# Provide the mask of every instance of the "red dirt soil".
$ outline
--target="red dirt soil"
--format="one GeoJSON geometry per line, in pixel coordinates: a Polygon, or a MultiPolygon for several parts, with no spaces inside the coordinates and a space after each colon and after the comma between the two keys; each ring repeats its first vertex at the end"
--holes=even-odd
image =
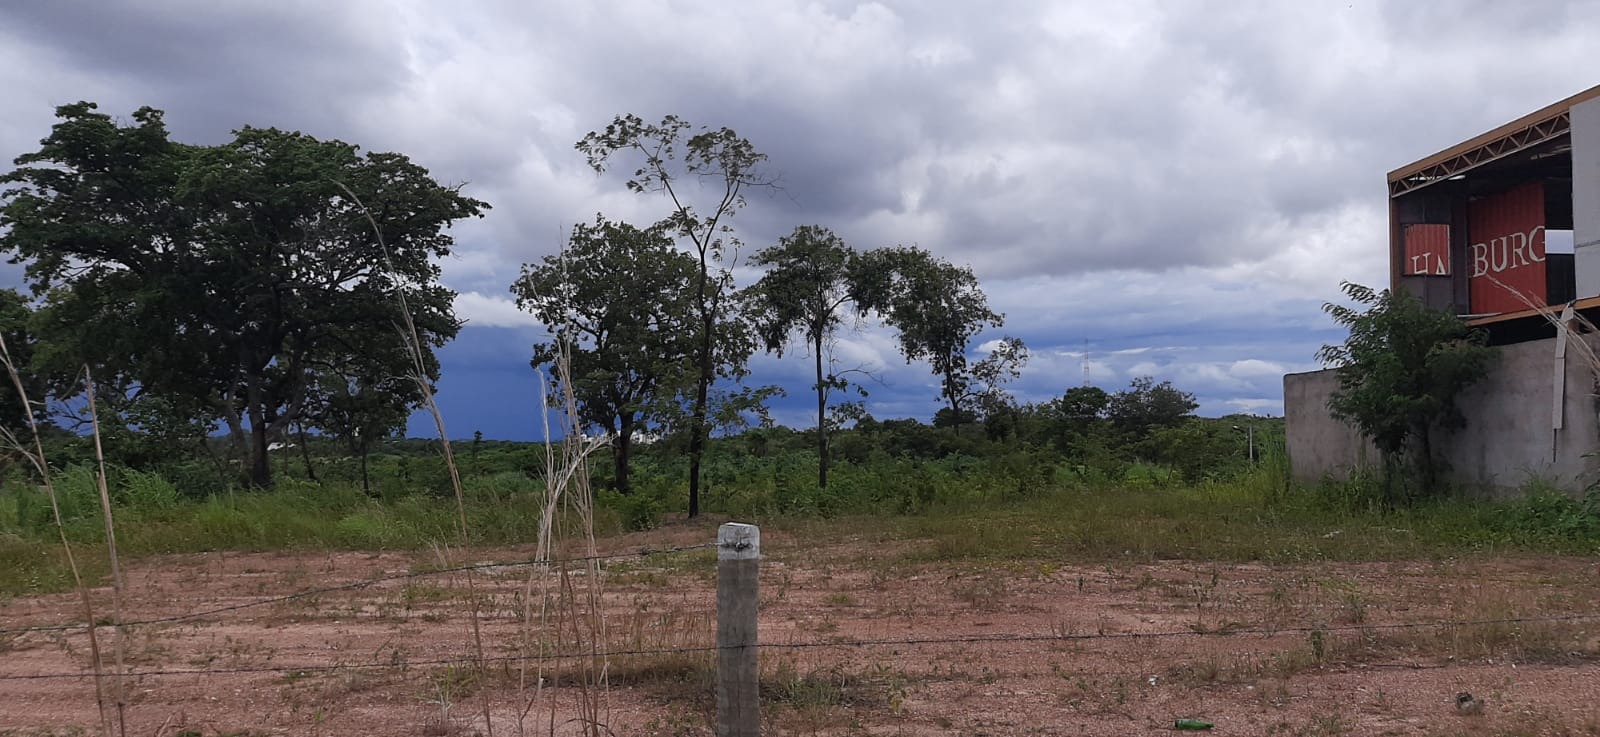
{"type": "MultiPolygon", "coordinates": [[[[1600,571],[1592,560],[1566,558],[1278,565],[1171,562],[1064,565],[1026,561],[997,564],[905,562],[914,543],[841,542],[820,547],[767,531],[761,582],[763,705],[768,734],[1129,735],[1168,731],[1180,716],[1206,719],[1227,735],[1600,735],[1600,619],[1550,619],[1600,613],[1600,571]],[[1459,691],[1473,693],[1482,713],[1462,714],[1454,704],[1459,691]],[[1391,626],[1466,620],[1489,623],[1448,626],[1391,626]],[[898,644],[844,645],[863,640],[895,640],[898,644]]],[[[539,602],[559,609],[562,580],[530,565],[396,579],[310,597],[258,604],[294,592],[429,570],[438,556],[407,553],[217,553],[146,558],[130,565],[125,619],[193,618],[127,628],[125,702],[128,735],[430,735],[582,734],[575,661],[544,662],[547,689],[538,687],[538,663],[518,656],[594,644],[580,617],[539,618],[539,602]],[[484,675],[474,667],[473,600],[488,666],[484,675]]],[[[0,601],[0,735],[94,734],[99,730],[94,682],[89,673],[89,650],[75,593],[0,601]],[[68,630],[13,631],[41,625],[81,625],[68,630]]],[[[612,651],[702,648],[714,642],[715,555],[705,550],[610,560],[601,565],[605,632],[597,647],[612,651]]],[[[610,686],[586,691],[604,733],[619,735],[708,735],[714,704],[709,652],[605,657],[610,686]]],[[[698,523],[601,542],[602,552],[618,554],[711,542],[715,527],[698,523]]],[[[531,547],[452,554],[452,563],[528,560],[531,547]]],[[[564,580],[581,615],[590,578],[580,572],[564,580]]],[[[112,672],[115,628],[98,630],[112,672]]],[[[98,616],[110,616],[110,592],[94,591],[98,616]]]]}

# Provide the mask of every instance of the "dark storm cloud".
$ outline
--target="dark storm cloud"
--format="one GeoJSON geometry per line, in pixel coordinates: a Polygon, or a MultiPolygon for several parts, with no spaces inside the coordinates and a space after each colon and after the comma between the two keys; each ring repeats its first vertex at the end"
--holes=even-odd
{"type": "MultiPolygon", "coordinates": [[[[171,108],[174,128],[208,140],[241,123],[283,125],[413,153],[450,181],[471,182],[489,197],[514,206],[481,230],[500,259],[514,263],[551,250],[559,239],[548,235],[595,210],[595,192],[617,186],[616,177],[593,179],[570,144],[621,111],[736,127],[768,154],[783,189],[769,197],[755,192],[743,221],[748,243],[763,246],[802,222],[828,225],[863,247],[909,241],[974,265],[987,277],[1224,265],[1265,256],[1341,208],[1381,198],[1380,173],[1480,127],[1453,122],[1486,103],[1460,93],[1465,85],[1527,77],[1526,63],[1502,62],[1486,48],[1517,48],[1536,61],[1595,28],[1592,2],[1535,10],[1492,3],[1460,11],[1448,4],[1311,3],[1266,7],[1219,3],[1086,5],[1017,2],[999,9],[959,3],[826,3],[801,6],[755,3],[487,4],[462,13],[431,6],[111,4],[91,14],[67,3],[16,4],[0,11],[11,38],[40,50],[51,66],[117,82],[125,105],[149,102],[171,108]]],[[[1581,74],[1551,65],[1548,77],[1528,81],[1487,103],[1511,113],[1572,90],[1581,74]]],[[[613,199],[624,215],[648,220],[663,213],[660,201],[613,199]]],[[[490,291],[489,276],[469,276],[468,288],[490,291]]]]}
{"type": "MultiPolygon", "coordinates": [[[[465,293],[457,309],[487,332],[447,358],[468,370],[524,360],[528,321],[506,299],[518,265],[556,251],[564,229],[597,213],[646,224],[667,214],[663,198],[626,193],[616,171],[596,177],[572,144],[621,112],[733,127],[767,153],[780,189],[755,192],[735,222],[749,250],[769,245],[801,223],[827,225],[859,248],[911,242],[978,271],[1008,327],[1035,348],[1036,362],[1018,387],[1032,398],[1081,380],[1081,365],[1064,356],[1091,339],[1091,368],[1115,389],[1139,370],[1193,384],[1209,410],[1278,399],[1273,370],[1305,367],[1331,327],[1319,308],[1345,278],[1375,284],[1385,275],[1385,172],[1599,82],[1590,62],[1600,3],[1327,1],[1287,3],[1173,2],[1059,3],[689,1],[532,3],[492,0],[481,3],[11,3],[0,6],[1,156],[28,150],[48,130],[51,106],[88,97],[121,116],[146,103],[164,108],[180,139],[220,141],[237,125],[275,125],[408,154],[440,178],[496,205],[487,218],[458,227],[458,254],[444,263],[446,281],[465,293]],[[490,334],[517,347],[485,354],[490,334]]],[[[883,334],[852,341],[853,357],[882,359],[885,386],[873,396],[881,414],[933,405],[926,365],[904,366],[883,334]]],[[[763,358],[759,365],[803,396],[805,367],[763,358]]]]}
{"type": "MultiPolygon", "coordinates": [[[[36,51],[30,73],[74,72],[117,91],[108,113],[126,115],[133,106],[148,104],[182,114],[169,117],[170,128],[189,140],[216,141],[243,124],[301,129],[331,138],[349,109],[370,98],[391,94],[408,73],[404,51],[386,37],[381,13],[364,12],[357,4],[296,2],[254,4],[191,2],[112,2],[89,5],[71,2],[25,2],[0,5],[0,40],[36,51]]],[[[55,102],[71,102],[76,92],[70,88],[53,90],[55,102]]]]}

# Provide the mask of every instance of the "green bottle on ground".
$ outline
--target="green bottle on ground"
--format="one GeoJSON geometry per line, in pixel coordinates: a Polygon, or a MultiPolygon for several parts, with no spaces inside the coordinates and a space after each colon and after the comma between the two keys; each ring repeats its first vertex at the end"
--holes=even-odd
{"type": "Polygon", "coordinates": [[[1201,719],[1186,718],[1182,719],[1176,719],[1174,727],[1177,730],[1208,730],[1213,728],[1213,723],[1201,719]]]}

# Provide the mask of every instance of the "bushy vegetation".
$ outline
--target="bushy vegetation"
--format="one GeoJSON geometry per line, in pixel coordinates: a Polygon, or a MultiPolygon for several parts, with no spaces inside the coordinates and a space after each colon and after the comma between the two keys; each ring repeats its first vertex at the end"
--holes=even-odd
{"type": "MultiPolygon", "coordinates": [[[[1194,418],[1137,432],[1103,418],[1073,434],[1037,407],[1015,416],[1008,433],[995,436],[981,425],[938,427],[908,420],[864,420],[836,437],[834,469],[827,487],[817,485],[814,436],[784,427],[757,428],[713,441],[705,460],[703,498],[706,512],[826,535],[866,521],[892,535],[926,542],[915,555],[936,559],[1180,558],[1281,561],[1456,555],[1507,550],[1583,553],[1600,552],[1600,495],[1578,500],[1541,486],[1517,501],[1498,503],[1438,499],[1395,511],[1384,504],[1384,484],[1376,477],[1305,487],[1289,483],[1280,419],[1247,417],[1194,418]],[[1251,463],[1247,424],[1253,422],[1256,460],[1251,463]]],[[[362,492],[358,459],[339,454],[340,446],[313,438],[311,448],[284,448],[272,454],[279,483],[269,491],[227,483],[238,476],[203,459],[174,462],[149,471],[114,465],[109,475],[121,551],[133,555],[218,550],[329,549],[424,549],[456,540],[452,493],[437,441],[388,441],[369,458],[370,494],[362,492]]],[[[536,537],[544,455],[542,445],[479,440],[459,445],[472,544],[515,544],[536,537]]],[[[68,587],[47,499],[15,465],[0,492],[0,592],[12,594],[68,587]]],[[[641,447],[628,495],[608,488],[609,459],[594,459],[602,535],[645,529],[679,520],[687,493],[683,454],[670,441],[641,447]]],[[[93,474],[72,437],[54,443],[65,462],[55,477],[68,539],[92,549],[103,541],[93,474]]]]}
{"type": "Polygon", "coordinates": [[[1327,403],[1332,415],[1353,425],[1383,453],[1387,503],[1395,504],[1442,492],[1441,465],[1431,441],[1436,428],[1459,428],[1466,423],[1454,400],[1463,389],[1482,379],[1495,354],[1487,345],[1487,333],[1471,328],[1454,312],[1429,308],[1408,291],[1378,290],[1346,282],[1343,289],[1354,306],[1327,304],[1324,309],[1350,332],[1344,343],[1322,347],[1318,357],[1337,368],[1339,384],[1327,403]]]}

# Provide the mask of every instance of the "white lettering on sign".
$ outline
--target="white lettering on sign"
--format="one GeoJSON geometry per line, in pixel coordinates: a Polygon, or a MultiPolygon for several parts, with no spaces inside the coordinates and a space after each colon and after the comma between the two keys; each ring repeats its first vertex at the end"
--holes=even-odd
{"type": "Polygon", "coordinates": [[[1426,275],[1430,274],[1444,276],[1448,275],[1445,257],[1428,252],[1411,256],[1411,275],[1426,275]]]}
{"type": "Polygon", "coordinates": [[[1470,250],[1473,267],[1472,276],[1476,278],[1545,261],[1546,257],[1538,237],[1544,226],[1538,226],[1525,233],[1520,232],[1490,239],[1486,242],[1471,244],[1470,250]]]}

